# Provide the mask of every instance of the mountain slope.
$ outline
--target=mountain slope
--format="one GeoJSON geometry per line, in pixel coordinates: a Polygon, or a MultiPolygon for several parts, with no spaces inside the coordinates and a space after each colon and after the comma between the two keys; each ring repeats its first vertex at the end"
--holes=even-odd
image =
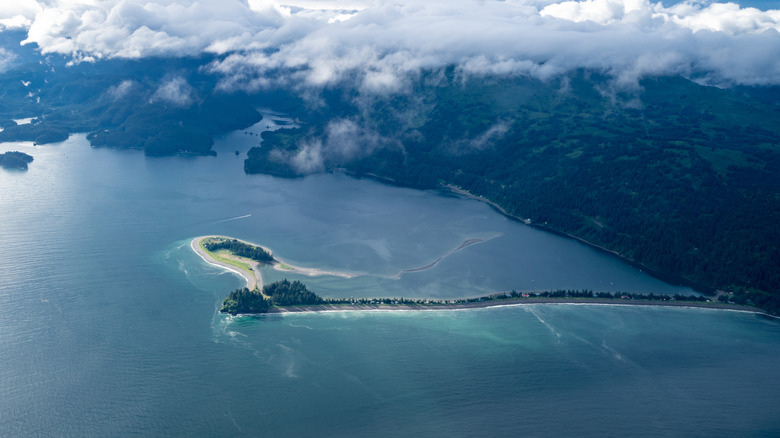
{"type": "Polygon", "coordinates": [[[426,76],[411,94],[368,102],[337,96],[328,108],[339,108],[335,114],[310,114],[311,125],[301,129],[266,133],[264,147],[251,150],[245,165],[247,172],[267,172],[286,176],[339,168],[359,174],[370,174],[409,186],[432,188],[448,182],[499,204],[508,212],[543,227],[579,237],[656,271],[676,274],[705,287],[726,289],[737,293],[736,300],[750,299],[776,312],[780,307],[780,233],[777,225],[780,214],[780,107],[752,97],[758,90],[707,88],[678,77],[664,77],[642,81],[642,90],[615,93],[607,80],[586,72],[546,82],[521,77],[464,81],[452,74],[441,76],[435,84],[426,76]]]}

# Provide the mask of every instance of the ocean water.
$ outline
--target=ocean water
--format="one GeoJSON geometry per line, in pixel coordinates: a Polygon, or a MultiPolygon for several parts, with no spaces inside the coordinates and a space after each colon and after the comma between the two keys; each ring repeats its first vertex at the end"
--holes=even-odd
{"type": "MultiPolygon", "coordinates": [[[[267,245],[279,256],[300,265],[362,274],[354,279],[296,277],[324,295],[456,298],[512,289],[582,288],[664,293],[691,293],[687,288],[665,284],[613,258],[566,239],[546,234],[503,218],[482,203],[437,193],[404,189],[338,175],[322,175],[293,180],[242,174],[243,152],[258,142],[257,132],[274,121],[270,117],[251,129],[226,136],[217,143],[218,157],[146,159],[140,152],[91,149],[81,134],[59,144],[35,147],[27,143],[0,143],[0,151],[21,150],[36,157],[27,172],[0,171],[0,436],[600,436],[777,436],[780,432],[779,321],[749,313],[694,309],[576,305],[536,305],[459,311],[334,313],[231,317],[216,312],[225,293],[243,284],[241,278],[204,263],[189,248],[189,240],[202,234],[225,234],[267,245]],[[485,240],[452,253],[462,242],[473,237],[485,240]],[[440,259],[430,270],[400,273],[440,259]]],[[[281,272],[263,271],[268,282],[285,276],[281,272]]]]}

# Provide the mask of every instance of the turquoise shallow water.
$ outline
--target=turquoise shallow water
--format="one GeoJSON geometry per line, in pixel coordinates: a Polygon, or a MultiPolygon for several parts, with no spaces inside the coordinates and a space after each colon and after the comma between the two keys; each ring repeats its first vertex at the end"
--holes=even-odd
{"type": "Polygon", "coordinates": [[[150,159],[135,151],[90,150],[82,135],[56,145],[2,144],[0,150],[25,150],[36,157],[28,172],[0,172],[0,426],[0,436],[368,436],[545,436],[580,435],[776,436],[780,431],[780,380],[775,369],[780,357],[779,322],[752,314],[706,310],[600,306],[544,305],[444,312],[342,313],[233,318],[215,312],[226,292],[243,284],[239,278],[202,262],[188,247],[189,239],[202,234],[228,234],[267,245],[296,264],[366,273],[352,282],[329,277],[304,279],[314,289],[331,296],[464,297],[506,289],[583,288],[673,293],[690,291],[662,283],[625,264],[569,240],[547,235],[503,218],[481,203],[332,175],[293,180],[244,175],[234,150],[246,151],[257,139],[237,132],[218,143],[219,157],[150,159]],[[393,278],[400,270],[426,265],[472,237],[487,239],[448,256],[430,270],[393,278]]]}

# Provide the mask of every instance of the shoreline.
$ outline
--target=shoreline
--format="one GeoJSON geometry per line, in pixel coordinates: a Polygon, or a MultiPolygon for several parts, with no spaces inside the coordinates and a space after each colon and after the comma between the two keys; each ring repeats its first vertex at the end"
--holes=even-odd
{"type": "Polygon", "coordinates": [[[201,241],[208,238],[215,238],[234,239],[242,243],[258,247],[272,255],[273,261],[267,264],[277,271],[294,273],[309,276],[334,276],[348,279],[356,277],[362,274],[322,270],[317,268],[309,268],[297,266],[275,256],[272,250],[264,246],[243,240],[228,236],[216,235],[207,235],[194,238],[189,245],[203,260],[212,265],[217,266],[238,274],[246,280],[248,289],[251,290],[257,289],[262,290],[264,284],[260,267],[261,263],[256,261],[237,257],[231,257],[236,261],[249,265],[251,269],[251,273],[235,266],[215,259],[208,254],[200,245],[201,241]]]}
{"type": "Polygon", "coordinates": [[[259,262],[254,261],[248,261],[240,260],[241,262],[246,263],[251,267],[253,273],[241,269],[233,265],[215,259],[209,254],[201,248],[200,243],[203,239],[215,237],[227,237],[225,236],[208,235],[210,236],[202,236],[194,238],[190,243],[191,249],[208,264],[222,268],[237,274],[243,278],[247,284],[246,286],[249,290],[262,289],[263,285],[263,281],[262,276],[258,269],[259,262]]]}
{"type": "Polygon", "coordinates": [[[559,230],[542,224],[534,223],[529,219],[520,217],[509,213],[499,204],[481,196],[475,195],[464,189],[451,183],[441,182],[438,188],[424,187],[401,183],[394,180],[371,173],[359,173],[348,171],[344,169],[336,169],[331,172],[360,179],[364,178],[396,187],[423,190],[437,191],[441,193],[452,194],[485,203],[497,212],[510,220],[522,223],[538,230],[577,241],[593,249],[615,257],[621,261],[655,278],[671,285],[688,287],[699,293],[716,298],[724,292],[715,287],[698,283],[682,275],[658,270],[651,268],[625,256],[619,252],[590,241],[576,235],[559,230]]]}
{"type": "Polygon", "coordinates": [[[519,222],[539,230],[563,237],[575,240],[587,246],[596,250],[615,257],[627,264],[638,269],[647,274],[657,279],[672,285],[689,287],[697,292],[714,297],[718,296],[720,292],[716,288],[695,282],[681,275],[669,272],[665,272],[653,269],[625,256],[617,251],[608,248],[567,232],[561,231],[545,225],[534,223],[529,219],[525,219],[509,213],[497,203],[481,196],[475,195],[456,185],[447,183],[440,186],[443,189],[450,193],[481,202],[485,203],[502,215],[511,220],[519,222]]]}
{"type": "Polygon", "coordinates": [[[419,304],[402,303],[394,304],[323,304],[277,307],[263,314],[241,314],[237,316],[278,315],[283,314],[306,313],[359,312],[383,312],[406,311],[422,312],[429,311],[446,311],[469,310],[503,307],[512,307],[532,305],[582,305],[605,306],[672,307],[705,309],[731,311],[756,314],[773,318],[778,318],[760,309],[748,306],[710,302],[668,301],[630,300],[594,298],[515,298],[461,303],[441,303],[419,304]]]}
{"type": "MultiPolygon", "coordinates": [[[[441,311],[464,310],[498,307],[509,307],[539,304],[602,305],[625,306],[641,306],[698,308],[744,312],[778,318],[757,307],[709,301],[688,301],[635,299],[592,297],[541,297],[537,296],[505,297],[498,294],[493,296],[468,298],[452,300],[429,300],[421,299],[416,302],[399,302],[394,298],[372,298],[376,300],[393,300],[391,303],[380,302],[370,303],[353,301],[349,302],[329,303],[276,307],[269,308],[267,312],[254,314],[238,314],[238,316],[253,316],[267,314],[349,312],[418,311],[441,311]]],[[[206,263],[217,266],[237,274],[246,280],[248,290],[262,289],[263,285],[262,275],[259,271],[259,262],[237,257],[233,258],[238,262],[250,265],[251,271],[244,270],[225,262],[215,259],[201,247],[200,242],[208,238],[217,238],[234,239],[240,242],[262,248],[273,256],[273,252],[266,247],[228,236],[209,235],[197,237],[191,240],[190,246],[206,263]]],[[[349,279],[359,275],[326,271],[320,269],[296,267],[274,257],[270,265],[278,271],[293,272],[310,276],[331,275],[349,279]]],[[[476,239],[460,246],[455,251],[478,241],[476,239]]],[[[537,292],[525,293],[538,295],[537,292]]]]}

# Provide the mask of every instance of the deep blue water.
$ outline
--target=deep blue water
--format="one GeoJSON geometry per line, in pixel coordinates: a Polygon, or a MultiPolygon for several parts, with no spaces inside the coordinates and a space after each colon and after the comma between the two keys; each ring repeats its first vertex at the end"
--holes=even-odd
{"type": "MultiPolygon", "coordinates": [[[[301,278],[315,290],[329,296],[463,297],[510,289],[582,288],[670,293],[691,291],[662,283],[619,261],[567,239],[545,234],[505,219],[480,202],[393,187],[337,175],[323,175],[294,180],[243,175],[241,156],[258,138],[237,132],[217,143],[218,157],[150,159],[136,151],[92,150],[81,135],[56,145],[0,144],[0,151],[23,150],[36,156],[28,172],[0,171],[0,421],[0,436],[571,436],[777,436],[780,432],[780,336],[780,323],[754,314],[696,309],[567,305],[539,305],[462,311],[306,314],[235,319],[215,312],[226,292],[243,284],[239,277],[205,264],[188,249],[189,240],[202,234],[227,234],[267,245],[284,258],[301,265],[364,273],[356,279],[301,278]],[[431,270],[394,277],[399,271],[428,264],[472,237],[487,239],[446,257],[431,270]]],[[[270,281],[281,275],[264,272],[270,281]]]]}

